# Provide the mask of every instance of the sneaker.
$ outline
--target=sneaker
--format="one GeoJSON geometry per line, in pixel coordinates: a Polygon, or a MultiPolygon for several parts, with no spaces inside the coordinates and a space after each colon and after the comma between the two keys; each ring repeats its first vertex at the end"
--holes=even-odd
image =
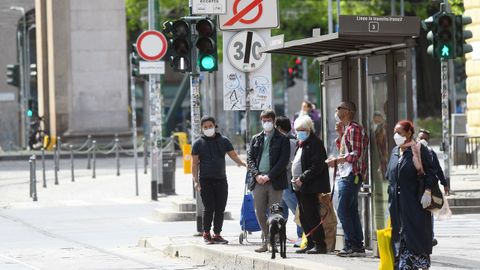
{"type": "Polygon", "coordinates": [[[212,238],[209,232],[204,232],[203,235],[204,242],[207,244],[213,244],[212,238]]]}
{"type": "Polygon", "coordinates": [[[268,251],[268,247],[267,244],[261,244],[263,245],[259,248],[255,249],[255,252],[260,253],[266,252],[268,251]]]}
{"type": "Polygon", "coordinates": [[[352,257],[364,257],[366,256],[365,247],[361,246],[363,247],[357,248],[353,248],[353,252],[352,257]]]}
{"type": "Polygon", "coordinates": [[[353,253],[353,250],[349,248],[345,248],[341,250],[337,253],[337,256],[344,257],[352,257],[353,253]]]}
{"type": "Polygon", "coordinates": [[[319,245],[315,245],[315,247],[305,252],[308,254],[326,254],[327,252],[326,248],[319,245]]]}
{"type": "Polygon", "coordinates": [[[309,245],[307,243],[307,247],[306,247],[302,249],[296,250],[295,253],[299,254],[303,254],[312,249],[315,247],[313,244],[309,245]]]}
{"type": "Polygon", "coordinates": [[[228,244],[228,241],[224,239],[224,238],[219,235],[221,234],[214,234],[214,235],[211,239],[213,243],[218,244],[228,244]]]}
{"type": "Polygon", "coordinates": [[[293,247],[298,248],[301,246],[302,238],[298,238],[296,242],[294,243],[293,247]]]}

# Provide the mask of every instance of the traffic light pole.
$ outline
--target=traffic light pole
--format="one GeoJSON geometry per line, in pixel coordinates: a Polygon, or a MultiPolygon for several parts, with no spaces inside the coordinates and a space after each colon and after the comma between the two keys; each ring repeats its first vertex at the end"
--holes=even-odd
{"type": "Polygon", "coordinates": [[[444,172],[447,182],[448,186],[450,186],[450,139],[449,116],[449,88],[448,65],[448,59],[441,59],[441,84],[442,106],[442,127],[443,141],[442,143],[444,163],[444,172]]]}
{"type": "MultiPolygon", "coordinates": [[[[135,90],[136,82],[135,77],[133,73],[133,53],[135,52],[132,52],[130,65],[130,81],[131,99],[132,121],[132,129],[133,137],[132,142],[133,140],[134,156],[135,176],[135,180],[136,196],[139,196],[138,175],[138,165],[137,142],[137,133],[136,110],[136,103],[135,90]]],[[[148,147],[145,144],[144,147],[148,147]]]]}

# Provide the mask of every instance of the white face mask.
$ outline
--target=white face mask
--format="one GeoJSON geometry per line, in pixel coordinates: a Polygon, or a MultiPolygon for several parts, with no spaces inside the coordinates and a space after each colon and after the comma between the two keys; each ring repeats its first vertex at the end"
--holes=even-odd
{"type": "Polygon", "coordinates": [[[214,136],[215,134],[215,129],[213,128],[209,128],[211,129],[203,129],[203,132],[205,136],[210,137],[214,136]]]}
{"type": "Polygon", "coordinates": [[[337,113],[335,113],[335,118],[336,122],[341,122],[341,120],[337,113]]]}
{"type": "Polygon", "coordinates": [[[404,144],[406,140],[406,137],[399,135],[401,134],[395,133],[394,135],[394,139],[397,146],[400,146],[404,144]]]}
{"type": "Polygon", "coordinates": [[[273,130],[273,123],[270,121],[266,121],[268,122],[263,122],[262,125],[263,129],[267,132],[269,132],[273,130]]]}

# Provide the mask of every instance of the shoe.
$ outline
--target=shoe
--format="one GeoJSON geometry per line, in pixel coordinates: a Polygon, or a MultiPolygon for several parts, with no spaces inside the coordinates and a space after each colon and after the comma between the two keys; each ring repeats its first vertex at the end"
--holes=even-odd
{"type": "Polygon", "coordinates": [[[354,248],[352,249],[353,253],[351,257],[364,257],[366,256],[365,247],[361,246],[363,247],[358,248],[354,248]]]}
{"type": "Polygon", "coordinates": [[[260,248],[255,249],[255,252],[260,253],[266,252],[268,251],[268,247],[267,244],[263,244],[260,248]]]}
{"type": "Polygon", "coordinates": [[[293,247],[298,248],[301,246],[302,238],[301,238],[297,239],[298,240],[294,243],[293,247]]]}
{"type": "Polygon", "coordinates": [[[312,245],[306,245],[308,246],[302,249],[296,250],[295,253],[299,254],[303,254],[310,250],[314,248],[315,247],[312,243],[312,245]]]}
{"type": "Polygon", "coordinates": [[[228,244],[228,241],[224,239],[224,238],[219,235],[221,234],[214,234],[214,235],[211,239],[214,244],[228,244]]]}
{"type": "Polygon", "coordinates": [[[204,242],[207,244],[213,244],[212,238],[209,232],[204,232],[203,235],[204,242]]]}
{"type": "Polygon", "coordinates": [[[341,250],[337,253],[337,256],[344,257],[352,257],[353,253],[353,250],[349,248],[345,248],[341,250]]]}
{"type": "Polygon", "coordinates": [[[432,243],[432,247],[438,245],[438,242],[436,238],[433,238],[432,243]]]}
{"type": "Polygon", "coordinates": [[[326,247],[323,247],[319,245],[315,245],[315,247],[305,252],[308,254],[326,254],[327,252],[326,247]]]}

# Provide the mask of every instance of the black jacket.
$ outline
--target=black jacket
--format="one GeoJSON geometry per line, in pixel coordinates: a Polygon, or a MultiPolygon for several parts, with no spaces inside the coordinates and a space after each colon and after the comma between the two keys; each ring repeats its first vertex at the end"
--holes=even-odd
{"type": "MultiPolygon", "coordinates": [[[[270,169],[268,176],[270,179],[275,190],[282,190],[287,188],[288,184],[286,170],[290,156],[290,143],[288,138],[275,129],[271,139],[269,151],[270,169]]],[[[251,172],[252,180],[249,185],[249,189],[253,190],[256,184],[255,177],[260,174],[259,169],[259,165],[263,150],[263,147],[265,134],[263,131],[253,137],[250,143],[250,148],[247,155],[248,170],[251,172]]]]}
{"type": "Polygon", "coordinates": [[[305,193],[328,193],[331,191],[330,186],[328,166],[325,162],[327,158],[326,151],[323,142],[316,136],[311,132],[308,139],[302,143],[302,150],[301,161],[302,173],[300,177],[302,184],[300,192],[305,193]]]}

